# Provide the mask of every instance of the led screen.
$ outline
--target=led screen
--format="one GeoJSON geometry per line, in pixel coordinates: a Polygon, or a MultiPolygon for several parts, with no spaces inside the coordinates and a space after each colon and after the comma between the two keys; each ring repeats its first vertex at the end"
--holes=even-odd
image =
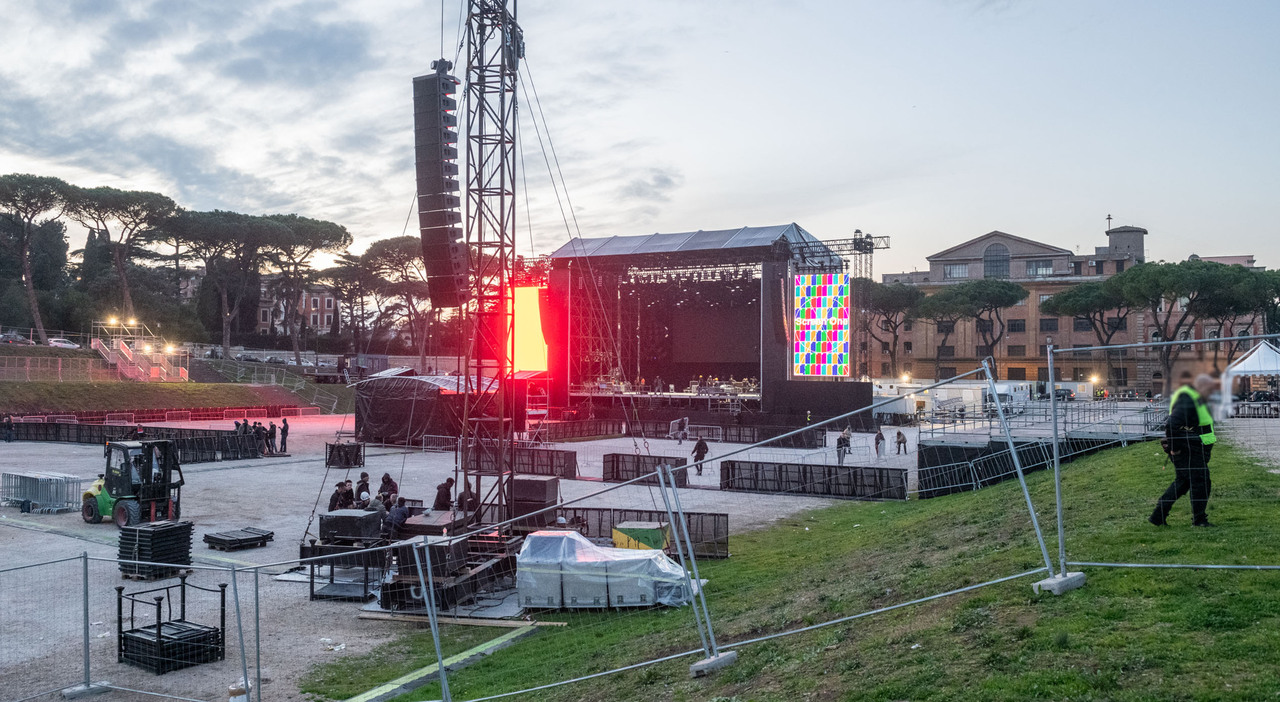
{"type": "Polygon", "coordinates": [[[850,373],[850,311],[848,277],[843,274],[821,274],[817,275],[798,275],[794,276],[793,301],[793,346],[792,377],[848,377],[850,373]]]}
{"type": "Polygon", "coordinates": [[[513,363],[515,371],[547,371],[547,346],[543,337],[542,324],[538,299],[539,287],[516,287],[514,291],[513,313],[514,317],[514,356],[513,363]]]}

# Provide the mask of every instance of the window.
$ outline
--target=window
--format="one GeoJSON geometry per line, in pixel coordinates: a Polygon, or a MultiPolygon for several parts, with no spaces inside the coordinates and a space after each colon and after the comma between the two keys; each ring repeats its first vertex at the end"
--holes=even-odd
{"type": "Polygon", "coordinates": [[[1119,387],[1126,387],[1128,384],[1128,368],[1118,366],[1110,368],[1110,373],[1109,380],[1110,384],[1119,387]]]}
{"type": "Polygon", "coordinates": [[[319,305],[319,298],[313,297],[311,299],[311,309],[318,309],[319,305]]]}
{"type": "Polygon", "coordinates": [[[1072,378],[1073,382],[1088,382],[1091,375],[1091,369],[1087,368],[1076,367],[1072,369],[1072,378]]]}
{"type": "Polygon", "coordinates": [[[1025,333],[1026,329],[1026,319],[1011,319],[1007,321],[1007,333],[1025,333]]]}
{"type": "Polygon", "coordinates": [[[1080,332],[1088,332],[1093,330],[1090,319],[1086,317],[1075,317],[1073,320],[1073,331],[1080,332]]]}
{"type": "Polygon", "coordinates": [[[1104,270],[1104,261],[1099,260],[1094,263],[1095,273],[1097,275],[1103,275],[1105,271],[1104,270]]]}
{"type": "Polygon", "coordinates": [[[889,332],[891,329],[890,323],[888,319],[881,319],[879,323],[879,328],[883,331],[889,332]]]}
{"type": "Polygon", "coordinates": [[[1019,299],[1015,304],[1014,302],[1014,306],[1025,306],[1026,304],[1026,297],[1024,297],[1019,299]]]}
{"type": "Polygon", "coordinates": [[[909,374],[912,372],[912,363],[903,363],[902,366],[903,372],[909,374]]]}
{"type": "Polygon", "coordinates": [[[1072,263],[1074,275],[1079,276],[1083,275],[1083,262],[1079,261],[1076,261],[1072,263]]]}
{"type": "Polygon", "coordinates": [[[978,333],[983,333],[990,334],[993,329],[993,324],[992,320],[986,319],[976,319],[976,329],[978,333]]]}
{"type": "Polygon", "coordinates": [[[939,368],[939,380],[948,379],[957,375],[956,368],[954,367],[949,367],[943,366],[939,368]]]}
{"type": "Polygon", "coordinates": [[[913,342],[909,341],[903,341],[903,351],[905,355],[911,355],[913,350],[913,342]]]}
{"type": "Polygon", "coordinates": [[[955,331],[955,321],[941,321],[937,323],[938,334],[953,334],[955,331]]]}
{"type": "Polygon", "coordinates": [[[330,297],[325,299],[325,309],[330,310],[334,309],[334,299],[330,297]]]}
{"type": "Polygon", "coordinates": [[[1006,355],[1009,357],[1020,358],[1026,356],[1026,345],[1008,345],[1006,355]]]}
{"type": "MultiPolygon", "coordinates": [[[[1115,263],[1115,271],[1117,274],[1122,273],[1125,269],[1125,260],[1117,260],[1115,263]]],[[[1127,383],[1127,377],[1126,379],[1126,385],[1127,383]]]]}
{"type": "Polygon", "coordinates": [[[1107,326],[1108,330],[1113,332],[1118,331],[1127,331],[1127,317],[1109,317],[1107,320],[1107,326]]]}
{"type": "Polygon", "coordinates": [[[1019,367],[1011,367],[1007,369],[1007,379],[1011,381],[1026,381],[1026,369],[1019,367]]]}
{"type": "Polygon", "coordinates": [[[1049,378],[1048,371],[1048,367],[1038,367],[1037,370],[1037,381],[1042,382],[1047,382],[1049,378]]]}
{"type": "Polygon", "coordinates": [[[983,256],[984,278],[1008,278],[1010,274],[1010,254],[1008,249],[1004,244],[994,243],[986,247],[983,256]]]}
{"type": "Polygon", "coordinates": [[[992,347],[988,345],[980,345],[975,345],[975,356],[978,358],[983,358],[992,355],[992,347]]]}
{"type": "Polygon", "coordinates": [[[881,353],[887,354],[890,353],[890,343],[887,341],[880,341],[880,347],[881,353]]]}
{"type": "Polygon", "coordinates": [[[890,375],[890,364],[887,362],[883,362],[881,365],[881,369],[880,373],[882,377],[886,377],[890,375]]]}
{"type": "Polygon", "coordinates": [[[1042,357],[1047,357],[1048,353],[1047,346],[1045,345],[1038,345],[1038,355],[1042,357]]]}
{"type": "Polygon", "coordinates": [[[328,326],[332,325],[333,319],[333,315],[331,314],[326,314],[325,317],[325,325],[328,326]]]}
{"type": "Polygon", "coordinates": [[[1038,277],[1051,276],[1053,273],[1053,261],[1050,259],[1043,259],[1039,260],[1026,261],[1026,271],[1028,277],[1038,277]]]}
{"type": "Polygon", "coordinates": [[[1059,328],[1058,319],[1056,318],[1041,318],[1039,321],[1039,332],[1057,332],[1059,328]]]}
{"type": "Polygon", "coordinates": [[[968,264],[945,264],[943,272],[945,280],[960,279],[964,279],[968,278],[968,264]]]}
{"type": "Polygon", "coordinates": [[[260,321],[264,323],[269,322],[269,310],[265,309],[260,309],[260,321]]]}
{"type": "Polygon", "coordinates": [[[907,320],[903,321],[902,330],[906,332],[912,332],[912,321],[907,320]]]}
{"type": "MultiPolygon", "coordinates": [[[[1086,350],[1075,350],[1072,355],[1075,357],[1082,357],[1087,358],[1091,356],[1091,352],[1086,350]]],[[[1089,345],[1085,344],[1075,344],[1071,347],[1074,349],[1085,349],[1089,348],[1089,345]]]]}
{"type": "Polygon", "coordinates": [[[1042,305],[1053,296],[1049,294],[1040,294],[1038,297],[1038,303],[1042,305]]]}
{"type": "Polygon", "coordinates": [[[318,326],[318,319],[319,315],[312,313],[311,316],[311,326],[314,327],[318,326]]]}
{"type": "Polygon", "coordinates": [[[937,347],[937,357],[942,358],[951,358],[955,356],[955,347],[951,345],[941,345],[937,347]]]}

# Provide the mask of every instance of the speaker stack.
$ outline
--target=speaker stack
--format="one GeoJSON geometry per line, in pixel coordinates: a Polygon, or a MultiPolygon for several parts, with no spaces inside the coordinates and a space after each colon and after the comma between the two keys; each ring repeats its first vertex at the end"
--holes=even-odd
{"type": "Polygon", "coordinates": [[[414,78],[415,156],[420,229],[429,296],[434,307],[458,307],[465,302],[467,294],[468,256],[461,229],[457,157],[457,103],[453,96],[460,81],[447,73],[452,67],[451,62],[442,59],[432,63],[435,73],[414,78]]]}

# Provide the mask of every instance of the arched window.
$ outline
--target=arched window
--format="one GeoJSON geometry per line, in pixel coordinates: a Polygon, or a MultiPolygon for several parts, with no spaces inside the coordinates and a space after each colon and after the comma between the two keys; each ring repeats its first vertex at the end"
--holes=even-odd
{"type": "Polygon", "coordinates": [[[994,243],[985,248],[983,257],[984,271],[984,278],[1008,278],[1010,274],[1010,254],[1008,249],[1004,244],[994,243]]]}

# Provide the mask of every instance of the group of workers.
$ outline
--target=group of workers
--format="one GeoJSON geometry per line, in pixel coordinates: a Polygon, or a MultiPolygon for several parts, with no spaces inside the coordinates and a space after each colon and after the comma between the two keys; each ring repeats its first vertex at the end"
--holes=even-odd
{"type": "MultiPolygon", "coordinates": [[[[400,538],[400,532],[411,514],[406,498],[399,495],[400,487],[388,472],[383,474],[381,483],[375,492],[370,489],[370,475],[363,471],[357,483],[349,479],[337,482],[328,504],[328,512],[346,509],[360,509],[379,512],[383,535],[393,539],[400,538]]],[[[448,511],[454,504],[452,493],[456,480],[451,477],[436,486],[436,495],[431,508],[436,511],[448,511]]],[[[479,495],[472,491],[469,481],[464,480],[464,486],[457,499],[457,509],[473,514],[480,509],[479,495]]]]}
{"type": "Polygon", "coordinates": [[[289,430],[287,418],[282,418],[279,430],[274,422],[269,422],[269,426],[264,426],[261,422],[235,421],[235,433],[245,435],[250,435],[254,437],[260,453],[264,455],[287,454],[287,441],[289,430]],[[277,435],[280,440],[277,447],[277,435]]]}

